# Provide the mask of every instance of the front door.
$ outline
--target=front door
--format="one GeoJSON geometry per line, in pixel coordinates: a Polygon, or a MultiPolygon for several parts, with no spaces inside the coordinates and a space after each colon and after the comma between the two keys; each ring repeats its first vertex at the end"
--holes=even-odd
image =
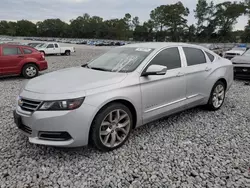
{"type": "Polygon", "coordinates": [[[186,86],[185,75],[183,74],[182,63],[178,47],[168,48],[163,50],[154,57],[145,69],[149,66],[154,64],[159,65],[167,66],[167,73],[164,75],[153,75],[145,77],[140,77],[141,91],[142,97],[143,123],[147,123],[154,120],[170,114],[180,110],[180,109],[184,107],[185,103],[186,95],[186,86]]]}
{"type": "Polygon", "coordinates": [[[56,52],[54,45],[55,44],[50,43],[52,44],[48,44],[48,46],[46,48],[45,53],[48,54],[56,54],[55,50],[56,52]]]}
{"type": "Polygon", "coordinates": [[[21,52],[19,47],[15,47],[7,46],[2,48],[2,56],[0,56],[0,68],[2,73],[0,74],[18,74],[20,70],[20,64],[23,59],[24,59],[24,55],[21,52]]]}
{"type": "Polygon", "coordinates": [[[58,44],[55,43],[54,45],[55,49],[55,53],[58,54],[62,53],[61,52],[59,47],[58,44]]]}

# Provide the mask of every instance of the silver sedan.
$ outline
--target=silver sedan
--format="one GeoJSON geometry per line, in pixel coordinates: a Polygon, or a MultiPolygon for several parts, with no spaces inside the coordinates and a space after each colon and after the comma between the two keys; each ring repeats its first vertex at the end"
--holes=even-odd
{"type": "Polygon", "coordinates": [[[200,105],[206,105],[209,110],[219,110],[223,104],[226,94],[233,82],[233,67],[232,63],[209,50],[200,46],[177,43],[141,43],[115,48],[94,60],[80,67],[69,68],[46,74],[28,81],[22,88],[18,97],[14,118],[18,127],[23,134],[27,135],[31,143],[54,146],[71,147],[84,146],[91,143],[99,149],[105,151],[113,150],[123,145],[128,138],[132,129],[160,118],[200,105]]]}

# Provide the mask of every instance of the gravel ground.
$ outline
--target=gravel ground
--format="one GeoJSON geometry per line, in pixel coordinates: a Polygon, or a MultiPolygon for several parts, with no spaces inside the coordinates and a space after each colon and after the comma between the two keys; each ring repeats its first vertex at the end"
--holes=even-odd
{"type": "MultiPolygon", "coordinates": [[[[227,97],[223,108],[216,112],[209,112],[199,108],[192,109],[149,124],[133,131],[127,143],[121,148],[109,153],[102,153],[92,148],[61,149],[52,147],[40,146],[29,143],[26,137],[19,133],[13,121],[12,112],[19,89],[24,79],[19,77],[1,78],[0,83],[1,92],[0,97],[0,187],[79,187],[166,187],[170,188],[179,187],[250,187],[250,86],[246,86],[243,81],[235,81],[227,97]]],[[[76,54],[69,57],[59,56],[46,57],[49,63],[49,70],[43,73],[68,67],[80,65],[105,52],[107,48],[82,47],[76,54]]]]}

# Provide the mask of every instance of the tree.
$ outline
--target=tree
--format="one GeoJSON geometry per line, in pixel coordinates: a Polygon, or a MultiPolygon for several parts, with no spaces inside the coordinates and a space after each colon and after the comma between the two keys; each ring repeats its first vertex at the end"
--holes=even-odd
{"type": "Polygon", "coordinates": [[[137,28],[135,27],[139,26],[140,22],[139,19],[140,18],[136,16],[136,17],[133,18],[132,21],[133,28],[137,28]]]}
{"type": "Polygon", "coordinates": [[[234,23],[235,25],[237,21],[237,18],[246,12],[247,7],[242,3],[233,2],[227,1],[229,2],[224,2],[216,5],[216,14],[215,12],[216,19],[218,23],[218,33],[223,41],[225,40],[229,40],[230,38],[234,23]]]}
{"type": "Polygon", "coordinates": [[[40,36],[53,37],[63,37],[67,35],[66,31],[67,33],[68,24],[67,24],[59,19],[47,19],[42,22],[38,22],[37,25],[37,32],[40,36]]]}
{"type": "Polygon", "coordinates": [[[4,21],[0,21],[0,35],[3,35],[16,36],[16,31],[17,29],[16,22],[10,22],[4,21]]]}
{"type": "Polygon", "coordinates": [[[247,26],[245,26],[245,28],[244,32],[242,36],[242,40],[245,42],[250,42],[250,21],[249,19],[247,26]]]}
{"type": "Polygon", "coordinates": [[[206,0],[198,0],[198,2],[196,6],[196,9],[194,10],[195,14],[195,18],[197,19],[197,33],[200,33],[203,29],[205,21],[207,21],[207,17],[209,10],[209,6],[206,0]]]}
{"type": "Polygon", "coordinates": [[[162,5],[158,7],[151,11],[150,16],[151,19],[154,24],[155,29],[158,30],[159,27],[161,32],[162,31],[165,24],[165,8],[166,6],[164,5],[162,5]]]}
{"type": "Polygon", "coordinates": [[[37,32],[36,24],[33,23],[27,20],[19,20],[21,21],[17,21],[16,26],[16,35],[19,36],[36,36],[37,32]]]}
{"type": "Polygon", "coordinates": [[[178,3],[170,5],[166,5],[164,11],[165,14],[165,18],[164,25],[167,27],[171,34],[172,41],[180,41],[180,36],[183,30],[187,25],[187,19],[183,17],[189,16],[188,15],[189,13],[189,9],[183,6],[184,5],[180,2],[178,2],[178,3]]]}
{"type": "Polygon", "coordinates": [[[216,19],[215,18],[215,7],[213,1],[211,1],[209,5],[207,2],[207,0],[199,0],[194,11],[195,13],[195,17],[197,20],[197,31],[196,35],[197,35],[199,41],[208,41],[210,40],[212,35],[214,35],[218,24],[216,19]]]}

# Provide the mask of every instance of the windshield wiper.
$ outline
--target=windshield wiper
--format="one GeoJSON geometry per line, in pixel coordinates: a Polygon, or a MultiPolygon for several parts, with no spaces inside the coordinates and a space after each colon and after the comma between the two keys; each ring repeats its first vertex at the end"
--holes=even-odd
{"type": "Polygon", "coordinates": [[[93,67],[89,67],[90,69],[102,71],[110,71],[108,70],[103,68],[93,67]]]}
{"type": "Polygon", "coordinates": [[[91,68],[87,65],[89,64],[84,64],[80,66],[82,67],[91,68]]]}

